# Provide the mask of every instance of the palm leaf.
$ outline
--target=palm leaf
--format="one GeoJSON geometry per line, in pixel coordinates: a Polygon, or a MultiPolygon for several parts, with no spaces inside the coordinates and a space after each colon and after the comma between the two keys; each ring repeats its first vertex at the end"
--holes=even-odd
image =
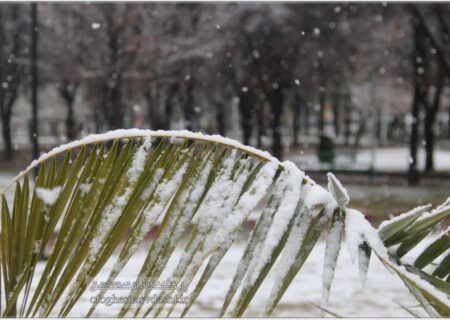
{"type": "MultiPolygon", "coordinates": [[[[1,276],[0,315],[5,316],[71,316],[95,277],[106,274],[108,284],[120,278],[121,273],[138,250],[146,253],[135,280],[142,282],[164,279],[167,275],[187,287],[189,292],[178,292],[176,285],[158,291],[153,287],[139,287],[129,292],[127,300],[179,294],[190,299],[179,311],[182,316],[187,315],[208,283],[224,256],[239,237],[249,215],[258,215],[255,229],[251,233],[219,314],[244,315],[269,274],[274,272],[277,279],[265,311],[268,316],[273,312],[323,233],[328,233],[323,282],[324,304],[328,297],[343,234],[358,254],[361,268],[365,274],[372,249],[390,268],[395,269],[421,302],[431,300],[426,309],[446,315],[446,302],[415,280],[424,279],[439,290],[447,290],[444,279],[448,274],[449,255],[444,257],[448,243],[444,235],[428,247],[407,270],[401,269],[401,254],[388,254],[378,235],[356,211],[347,208],[349,198],[344,188],[333,175],[329,175],[328,191],[319,186],[291,163],[278,161],[267,153],[218,136],[207,136],[184,131],[154,131],[133,129],[115,131],[102,135],[95,135],[61,146],[42,156],[17,176],[1,194],[0,232],[1,276]],[[28,175],[35,166],[40,168],[35,184],[29,180],[28,175]],[[422,269],[442,258],[431,273],[422,269]],[[156,226],[158,230],[152,241],[147,241],[147,235],[156,226]],[[11,204],[6,199],[6,194],[13,194],[11,204]],[[44,262],[39,258],[48,251],[48,257],[44,262]]],[[[426,209],[420,209],[380,231],[380,236],[389,245],[397,244],[405,255],[445,218],[450,210],[445,204],[429,214],[421,215],[426,209]]],[[[173,315],[178,304],[127,304],[116,311],[119,316],[173,315]]],[[[98,302],[108,291],[104,289],[97,292],[97,300],[86,311],[87,316],[102,314],[98,302]]]]}
{"type": "Polygon", "coordinates": [[[387,265],[396,272],[427,313],[431,316],[450,316],[450,306],[448,302],[450,291],[449,283],[444,279],[450,273],[450,260],[448,250],[450,246],[450,233],[449,229],[436,234],[435,230],[439,228],[441,224],[450,214],[450,207],[448,201],[429,212],[430,206],[422,206],[408,212],[383,223],[379,229],[380,236],[386,246],[391,247],[390,256],[397,264],[391,262],[387,265]],[[411,250],[419,245],[421,246],[415,252],[411,250]]]}

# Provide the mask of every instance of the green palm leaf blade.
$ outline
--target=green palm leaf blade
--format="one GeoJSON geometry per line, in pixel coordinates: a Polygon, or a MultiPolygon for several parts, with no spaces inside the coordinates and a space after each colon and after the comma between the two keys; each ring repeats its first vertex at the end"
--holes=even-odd
{"type": "MultiPolygon", "coordinates": [[[[125,169],[126,174],[121,176],[112,205],[106,207],[100,218],[100,230],[94,237],[95,241],[99,241],[102,245],[96,248],[90,247],[91,253],[81,270],[76,282],[80,284],[70,297],[61,315],[66,315],[70,310],[81,295],[88,285],[86,278],[93,278],[98,273],[128,232],[129,228],[139,212],[139,208],[135,208],[136,203],[144,189],[138,187],[139,181],[147,156],[148,140],[141,145],[137,146],[132,152],[133,155],[132,159],[127,160],[128,164],[125,169]]],[[[188,156],[182,156],[178,161],[183,161],[188,156]]]]}
{"type": "MultiPolygon", "coordinates": [[[[173,250],[166,248],[168,250],[167,255],[162,255],[161,251],[164,247],[164,238],[166,235],[159,231],[157,237],[153,243],[141,269],[138,279],[157,278],[159,277],[173,250]]],[[[204,198],[204,193],[208,191],[217,175],[213,174],[212,168],[216,168],[222,165],[226,153],[225,149],[214,162],[211,169],[205,170],[202,181],[207,177],[208,180],[204,190],[201,190],[197,196],[196,200],[198,200],[197,207],[189,212],[187,216],[191,217],[198,208],[203,202],[204,198]],[[201,194],[200,199],[197,198],[201,194]]],[[[195,232],[191,232],[191,239],[188,243],[187,249],[195,251],[196,247],[190,247],[190,244],[199,242],[200,236],[195,232]]],[[[130,305],[124,305],[119,315],[123,316],[129,311],[130,305]]],[[[143,291],[139,289],[134,291],[131,297],[136,297],[143,291]]],[[[175,268],[182,269],[191,261],[184,261],[185,265],[182,265],[180,260],[180,264],[175,268]]],[[[142,306],[140,304],[133,314],[137,315],[140,311],[142,306]]],[[[151,290],[146,289],[143,296],[147,298],[151,290]]],[[[183,224],[188,222],[191,219],[186,219],[183,224]]],[[[147,313],[151,311],[152,307],[147,310],[147,313]]],[[[177,194],[181,195],[181,191],[177,194]]],[[[163,223],[168,220],[166,218],[163,223]]]]}
{"type": "Polygon", "coordinates": [[[415,273],[425,280],[429,283],[431,284],[441,291],[447,294],[448,296],[450,293],[450,283],[447,282],[440,279],[436,277],[434,277],[428,274],[422,270],[414,266],[409,265],[405,265],[405,268],[412,273],[415,273]]]}
{"type": "Polygon", "coordinates": [[[261,270],[256,279],[253,286],[244,284],[236,306],[231,314],[233,317],[237,317],[242,316],[255,294],[258,289],[269,272],[271,268],[280,254],[287,240],[288,234],[292,227],[294,219],[291,219],[292,223],[289,223],[287,230],[283,235],[278,245],[274,249],[272,254],[271,254],[269,262],[266,263],[261,270]]]}
{"type": "Polygon", "coordinates": [[[432,275],[437,277],[442,278],[446,277],[450,272],[450,253],[448,253],[445,258],[441,261],[434,271],[432,275]]]}
{"type": "Polygon", "coordinates": [[[411,315],[413,317],[418,318],[422,317],[419,314],[410,307],[408,307],[402,304],[397,301],[394,302],[402,309],[411,315]]]}
{"type": "Polygon", "coordinates": [[[67,235],[64,237],[58,237],[45,269],[44,270],[27,313],[28,316],[32,311],[31,307],[34,306],[34,312],[35,314],[44,301],[44,297],[51,293],[51,290],[55,291],[64,288],[63,282],[70,278],[77,271],[77,263],[81,264],[81,259],[75,259],[76,255],[74,251],[75,246],[82,238],[84,234],[79,228],[86,224],[95,202],[99,197],[104,185],[101,181],[110,170],[117,151],[118,143],[116,142],[112,147],[103,163],[100,165],[104,149],[101,148],[99,154],[91,153],[87,159],[86,164],[83,165],[85,153],[85,147],[81,148],[73,163],[73,169],[68,176],[66,185],[61,195],[70,197],[67,210],[61,224],[60,234],[67,235]],[[55,287],[57,276],[66,264],[71,268],[66,268],[60,279],[57,287],[55,287]],[[97,177],[92,181],[90,175],[92,167],[97,173],[97,177]],[[82,186],[89,186],[89,192],[84,191],[82,186]],[[41,292],[38,303],[35,302],[41,292]],[[82,171],[78,179],[79,170],[82,171]],[[94,162],[99,163],[98,165],[94,166],[94,162]],[[69,261],[66,260],[69,255],[69,261]]]}
{"type": "Polygon", "coordinates": [[[441,236],[425,248],[422,252],[416,259],[414,262],[414,267],[422,269],[433,261],[450,247],[450,230],[444,232],[441,236]]]}
{"type": "MultiPolygon", "coordinates": [[[[156,149],[150,156],[140,182],[141,186],[146,188],[135,206],[142,207],[138,217],[131,228],[132,229],[131,234],[126,241],[124,246],[108,277],[107,283],[114,280],[124,267],[134,252],[136,252],[139,246],[144,240],[145,236],[156,221],[159,216],[160,215],[148,214],[147,209],[155,199],[155,191],[159,183],[163,177],[165,162],[167,159],[167,153],[162,152],[163,145],[165,145],[165,141],[159,143],[156,149]]],[[[93,304],[87,315],[90,316],[94,311],[97,305],[98,304],[93,304]]],[[[98,297],[103,296],[107,289],[104,289],[99,292],[98,297]]]]}
{"type": "MultiPolygon", "coordinates": [[[[26,279],[26,273],[24,273],[24,267],[23,263],[24,259],[24,248],[25,244],[23,235],[21,233],[21,229],[23,225],[26,225],[27,213],[28,206],[27,205],[29,200],[28,187],[25,183],[27,182],[25,178],[23,188],[20,187],[20,182],[16,182],[16,187],[10,229],[12,235],[9,241],[9,264],[8,266],[12,272],[9,274],[10,284],[9,292],[6,293],[8,298],[6,301],[5,314],[13,315],[17,315],[16,307],[17,303],[16,302],[20,289],[24,286],[26,279]]],[[[7,206],[4,211],[8,211],[7,206]]]]}
{"type": "Polygon", "coordinates": [[[412,249],[432,231],[437,226],[445,219],[450,215],[450,206],[440,206],[428,213],[424,214],[413,223],[410,227],[405,229],[407,236],[403,238],[400,245],[397,249],[395,254],[397,258],[400,258],[406,254],[412,249]]]}
{"type": "MultiPolygon", "coordinates": [[[[186,314],[192,306],[204,287],[216,268],[235,240],[241,228],[240,228],[232,233],[223,246],[219,246],[218,250],[213,253],[209,260],[207,265],[198,282],[193,292],[189,294],[189,301],[186,305],[181,314],[182,317],[186,315],[186,314]]],[[[245,184],[242,190],[241,195],[242,196],[244,192],[248,190],[251,185],[254,181],[257,173],[261,167],[261,163],[260,163],[254,167],[256,167],[250,175],[245,184]]],[[[265,200],[262,197],[261,201],[265,200]]],[[[249,212],[253,210],[250,208],[249,212]]],[[[244,220],[241,221],[244,222],[244,220]]]]}
{"type": "MultiPolygon", "coordinates": [[[[308,217],[308,213],[303,213],[295,225],[289,238],[296,240],[298,239],[297,232],[302,237],[306,225],[306,233],[297,252],[294,254],[294,258],[292,262],[285,265],[284,269],[287,270],[282,273],[280,271],[278,279],[276,279],[270,295],[270,298],[265,311],[265,315],[270,316],[293,280],[303,265],[310,253],[312,249],[318,240],[325,224],[327,222],[322,213],[318,213],[317,215],[308,217]]],[[[286,251],[286,258],[290,257],[292,253],[290,251],[286,251]]],[[[289,248],[289,239],[285,246],[289,248]]]]}
{"type": "MultiPolygon", "coordinates": [[[[36,248],[36,245],[34,244],[35,226],[37,224],[36,215],[29,211],[28,220],[24,251],[26,256],[32,259],[29,263],[29,269],[23,273],[27,274],[26,287],[21,309],[20,316],[24,315],[27,302],[34,274],[34,270],[36,266],[38,254],[35,252],[34,257],[31,253],[37,249],[40,251],[44,249],[44,247],[40,248],[36,248]]],[[[62,185],[66,180],[71,156],[71,152],[68,152],[63,161],[60,170],[59,169],[56,185],[62,185]]],[[[62,200],[57,202],[61,204],[55,208],[56,212],[64,210],[65,202],[68,198],[67,193],[68,193],[67,188],[65,188],[61,193],[62,200]]],[[[52,232],[54,225],[47,227],[47,234],[43,239],[48,239],[52,232]]],[[[25,175],[24,182],[24,187],[29,188],[28,175],[25,175]]],[[[28,207],[28,200],[24,204],[28,207]]],[[[45,240],[41,242],[47,242],[45,240]]]]}
{"type": "Polygon", "coordinates": [[[388,220],[380,224],[379,230],[379,234],[386,246],[391,246],[396,244],[402,241],[408,234],[405,230],[407,228],[411,225],[425,212],[431,208],[431,205],[426,205],[424,206],[420,206],[410,211],[390,220],[388,220]]]}
{"type": "Polygon", "coordinates": [[[322,290],[322,304],[324,305],[328,302],[332,281],[334,276],[334,272],[337,262],[340,250],[342,236],[345,218],[345,216],[342,208],[340,208],[334,212],[331,223],[328,233],[326,241],[325,253],[324,260],[323,281],[322,290]]]}
{"type": "Polygon", "coordinates": [[[440,315],[439,314],[431,304],[424,296],[421,291],[421,290],[416,287],[415,284],[406,278],[401,276],[399,276],[402,281],[403,281],[405,285],[416,299],[424,310],[428,315],[430,317],[437,317],[440,315]]]}
{"type": "Polygon", "coordinates": [[[450,205],[442,206],[438,207],[430,212],[429,215],[425,214],[414,222],[414,224],[408,229],[409,233],[419,232],[426,229],[433,228],[446,218],[450,216],[450,205]]]}
{"type": "MultiPolygon", "coordinates": [[[[186,254],[187,257],[192,257],[193,255],[204,240],[205,235],[200,233],[194,232],[191,236],[191,240],[188,244],[187,250],[190,250],[190,254],[186,254]],[[197,244],[191,246],[193,243],[197,244]]],[[[179,263],[171,277],[177,278],[181,278],[186,272],[188,267],[192,260],[193,259],[187,258],[189,259],[182,259],[179,263]]],[[[233,170],[232,167],[236,168],[237,163],[233,164],[233,161],[230,159],[222,163],[222,168],[220,172],[226,171],[226,175],[230,174],[233,170]],[[229,164],[225,166],[225,162],[229,164]]],[[[153,277],[158,277],[160,273],[160,270],[156,270],[156,274],[154,271],[151,275],[153,277]]],[[[146,290],[144,296],[146,297],[150,294],[150,290],[146,290]]],[[[139,306],[135,312],[135,316],[139,313],[141,305],[139,306]]],[[[147,314],[153,309],[152,305],[144,314],[147,314]]],[[[212,182],[209,178],[207,185],[212,184],[212,182]]],[[[163,259],[164,265],[167,261],[167,258],[163,259]]],[[[162,311],[161,308],[157,310],[158,313],[162,311]]],[[[221,178],[221,174],[219,173],[217,177],[221,178]]],[[[219,164],[216,160],[215,166],[219,164]]],[[[211,199],[207,199],[206,202],[211,201],[211,199]]],[[[221,159],[224,154],[222,153],[220,157],[221,159]]],[[[165,293],[161,292],[160,297],[165,293]]],[[[203,203],[203,198],[200,202],[203,203]]],[[[217,186],[217,180],[215,183],[217,186]]],[[[216,176],[212,179],[217,178],[216,176]]],[[[211,178],[211,175],[208,177],[211,178]]]]}
{"type": "Polygon", "coordinates": [[[338,179],[331,173],[327,173],[328,181],[328,188],[330,192],[336,201],[339,207],[342,210],[347,207],[348,203],[349,203],[350,199],[346,190],[342,185],[338,179]]]}
{"type": "Polygon", "coordinates": [[[251,301],[285,246],[289,235],[299,213],[298,203],[302,200],[300,198],[302,189],[303,173],[289,165],[280,175],[276,182],[275,188],[279,188],[279,190],[284,190],[280,205],[278,207],[264,243],[260,245],[258,250],[253,257],[249,267],[253,273],[247,273],[236,306],[232,312],[232,316],[241,316],[251,301]],[[297,184],[290,183],[298,180],[297,184]]]}
{"type": "Polygon", "coordinates": [[[328,298],[328,294],[331,284],[335,267],[340,249],[341,234],[343,225],[342,223],[345,216],[342,212],[348,203],[349,199],[346,191],[332,174],[328,174],[330,195],[321,187],[314,185],[306,185],[307,189],[302,198],[299,204],[305,203],[288,239],[282,260],[284,264],[278,268],[278,276],[272,290],[265,314],[270,316],[293,280],[302,267],[319,238],[327,222],[332,218],[329,234],[326,241],[326,250],[324,263],[323,280],[323,288],[322,301],[326,302],[328,298]],[[333,201],[332,197],[337,201],[333,201]]]}
{"type": "MultiPolygon", "coordinates": [[[[85,232],[80,232],[79,228],[89,221],[89,216],[90,212],[88,209],[91,205],[91,201],[95,201],[93,198],[96,193],[96,189],[95,185],[91,186],[92,192],[85,192],[82,187],[91,183],[91,175],[95,175],[98,169],[98,163],[103,160],[103,148],[97,153],[97,147],[94,147],[83,165],[85,149],[81,150],[75,161],[74,166],[77,170],[73,170],[69,176],[65,187],[60,197],[70,196],[69,206],[62,221],[61,229],[59,234],[66,234],[66,237],[58,237],[54,249],[53,254],[50,256],[39,285],[45,285],[38,300],[34,305],[33,315],[42,307],[41,313],[45,313],[44,306],[51,300],[56,301],[60,294],[65,287],[65,282],[69,282],[72,276],[78,269],[81,259],[76,259],[77,255],[71,251],[80,239],[84,236],[85,232]],[[56,284],[57,278],[66,263],[71,267],[65,269],[61,276],[56,284]],[[69,260],[67,263],[67,253],[73,253],[69,256],[69,260]],[[49,281],[44,280],[49,276],[49,281]]],[[[110,164],[115,155],[116,149],[114,145],[105,163],[110,164]]],[[[28,313],[32,312],[31,308],[28,313]]],[[[36,289],[36,293],[40,292],[36,289]]]]}
{"type": "Polygon", "coordinates": [[[434,286],[428,282],[423,282],[421,278],[417,275],[413,273],[408,272],[404,267],[400,267],[393,264],[394,263],[387,262],[387,264],[401,279],[405,283],[412,293],[417,299],[430,316],[450,316],[450,307],[447,300],[448,300],[441,291],[436,290],[434,286]]]}
{"type": "Polygon", "coordinates": [[[281,202],[281,193],[275,192],[271,194],[267,204],[264,208],[252,233],[243,255],[239,263],[231,284],[228,291],[219,315],[220,316],[224,315],[246,273],[249,265],[257,247],[263,243],[269,229],[272,220],[281,202]]]}
{"type": "MultiPolygon", "coordinates": [[[[174,237],[169,239],[166,233],[163,234],[159,231],[164,230],[168,233],[173,234],[174,230],[174,225],[176,225],[180,217],[185,211],[181,207],[187,203],[190,203],[187,198],[191,195],[192,189],[201,174],[201,169],[205,169],[205,166],[199,165],[200,160],[204,161],[206,159],[205,163],[209,162],[211,152],[206,150],[202,150],[199,155],[194,161],[183,177],[178,177],[183,179],[173,199],[171,200],[156,237],[152,244],[151,248],[142,268],[143,271],[149,262],[156,262],[156,260],[160,255],[161,251],[159,250],[169,241],[173,241],[177,242],[174,237]],[[150,252],[157,252],[155,255],[150,252]],[[176,210],[180,208],[180,212],[176,210]]],[[[153,225],[153,222],[149,223],[148,221],[144,223],[144,229],[148,229],[149,226],[153,225]]],[[[168,197],[160,207],[163,208],[170,199],[168,197]]],[[[203,174],[203,175],[208,174],[209,170],[207,168],[203,174]]],[[[177,238],[181,238],[182,231],[178,230],[176,231],[181,233],[177,238]]],[[[184,226],[177,225],[180,227],[184,228],[184,226]]],[[[141,271],[141,279],[143,272],[141,271]]],[[[171,177],[167,176],[166,179],[171,177]]],[[[162,213],[161,211],[158,215],[162,213]]]]}
{"type": "Polygon", "coordinates": [[[200,278],[193,292],[189,296],[189,301],[186,305],[181,314],[181,317],[184,317],[190,309],[195,302],[204,287],[209,279],[212,275],[215,269],[225,255],[229,248],[230,247],[224,247],[214,252],[210,258],[207,265],[200,278]]]}
{"type": "Polygon", "coordinates": [[[421,230],[417,232],[410,234],[407,238],[402,241],[400,245],[395,252],[395,257],[398,259],[402,257],[412,250],[419,243],[428,235],[429,235],[433,228],[429,228],[427,229],[421,230]]]}
{"type": "MultiPolygon", "coordinates": [[[[199,267],[214,250],[218,249],[217,253],[223,249],[227,250],[237,235],[237,231],[244,220],[241,218],[240,222],[236,223],[233,229],[229,232],[225,232],[227,235],[227,240],[220,236],[221,231],[227,226],[226,220],[242,207],[241,202],[245,202],[246,196],[245,190],[249,188],[248,193],[252,194],[253,192],[249,184],[254,178],[256,173],[260,168],[259,164],[254,165],[256,170],[249,167],[249,159],[241,159],[233,168],[225,166],[223,171],[226,175],[231,174],[228,181],[232,183],[233,187],[229,191],[229,195],[226,195],[226,201],[227,205],[220,207],[227,212],[226,206],[233,208],[230,216],[226,217],[218,212],[216,218],[219,222],[216,221],[212,224],[206,226],[201,224],[203,220],[197,219],[199,224],[197,227],[200,232],[196,234],[202,238],[198,239],[196,248],[201,249],[194,252],[192,259],[185,259],[183,264],[178,267],[171,277],[180,278],[185,286],[191,283],[199,267]],[[225,239],[221,245],[211,245],[218,241],[217,239],[225,239]],[[220,219],[224,220],[220,225],[220,219]]],[[[215,184],[216,188],[224,188],[227,179],[223,180],[219,177],[215,184]]],[[[209,272],[208,265],[204,274],[200,279],[200,284],[206,277],[209,272]]],[[[217,266],[220,259],[216,261],[210,259],[211,263],[209,267],[213,265],[217,266]]],[[[195,293],[194,289],[193,295],[189,297],[194,301],[199,292],[195,293]]],[[[253,208],[251,205],[243,216],[247,216],[253,208]]],[[[159,315],[162,311],[162,306],[156,310],[155,315],[159,315]]],[[[198,214],[200,216],[206,212],[201,208],[198,214]]],[[[214,195],[216,191],[213,186],[210,192],[214,195]]],[[[169,316],[173,309],[173,305],[168,311],[169,316]]],[[[152,308],[151,308],[143,315],[146,316],[152,308]]],[[[162,292],[160,296],[166,293],[172,293],[170,292],[162,292]]],[[[254,206],[258,203],[254,201],[254,206]]],[[[196,290],[200,290],[200,285],[196,290]]],[[[205,208],[208,208],[206,204],[205,208]]]]}
{"type": "Polygon", "coordinates": [[[2,231],[1,236],[2,241],[1,242],[2,272],[4,284],[5,296],[5,300],[8,301],[9,299],[11,289],[11,283],[13,283],[8,280],[11,278],[11,261],[10,250],[12,235],[12,227],[11,222],[10,211],[6,199],[5,195],[2,195],[1,218],[2,231]]]}

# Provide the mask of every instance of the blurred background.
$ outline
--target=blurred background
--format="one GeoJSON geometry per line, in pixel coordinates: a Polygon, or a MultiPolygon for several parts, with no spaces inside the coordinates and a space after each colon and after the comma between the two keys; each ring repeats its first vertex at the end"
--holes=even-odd
{"type": "Polygon", "coordinates": [[[325,171],[333,171],[348,186],[354,207],[361,208],[375,224],[390,214],[397,214],[422,203],[440,204],[449,194],[450,175],[450,4],[442,3],[174,3],[4,3],[0,4],[0,113],[2,134],[0,140],[0,187],[40,153],[58,145],[87,135],[119,128],[184,129],[227,136],[270,152],[280,159],[293,161],[320,183],[326,178],[325,171]]]}

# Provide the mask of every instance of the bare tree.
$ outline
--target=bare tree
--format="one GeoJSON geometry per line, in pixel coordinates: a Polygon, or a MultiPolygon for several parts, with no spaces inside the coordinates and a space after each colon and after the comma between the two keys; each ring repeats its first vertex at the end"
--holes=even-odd
{"type": "Polygon", "coordinates": [[[2,4],[0,7],[0,72],[0,114],[2,126],[2,134],[5,147],[5,159],[9,160],[13,158],[13,145],[11,131],[11,120],[13,112],[13,107],[19,93],[19,87],[23,80],[23,66],[20,62],[23,57],[24,48],[26,40],[24,33],[26,25],[26,21],[18,18],[24,14],[23,5],[15,4],[2,4]]]}

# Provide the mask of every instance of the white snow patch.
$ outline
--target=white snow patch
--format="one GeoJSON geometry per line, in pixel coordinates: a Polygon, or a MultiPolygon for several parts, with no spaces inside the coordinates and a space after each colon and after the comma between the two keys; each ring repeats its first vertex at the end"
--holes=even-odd
{"type": "Polygon", "coordinates": [[[82,195],[83,195],[87,194],[90,190],[92,186],[92,183],[88,184],[80,184],[79,190],[80,189],[82,195]]]}
{"type": "Polygon", "coordinates": [[[290,221],[296,210],[297,204],[300,200],[302,181],[305,173],[303,172],[290,162],[289,162],[284,171],[280,175],[277,181],[277,183],[284,185],[284,194],[279,207],[275,215],[266,237],[264,245],[259,255],[255,264],[255,268],[248,279],[252,285],[256,280],[256,278],[260,271],[269,259],[274,249],[277,245],[288,226],[290,221]]]}
{"type": "Polygon", "coordinates": [[[53,205],[57,200],[59,196],[62,189],[61,185],[56,187],[52,188],[51,189],[38,187],[37,189],[36,187],[36,194],[44,203],[45,204],[49,206],[53,205]]]}
{"type": "Polygon", "coordinates": [[[424,212],[429,209],[431,208],[431,204],[427,204],[427,205],[420,206],[413,209],[407,212],[394,217],[388,220],[383,221],[380,225],[379,224],[378,230],[382,230],[384,228],[405,218],[414,216],[420,212],[424,212]]]}
{"type": "Polygon", "coordinates": [[[313,210],[324,206],[326,215],[331,216],[336,208],[338,207],[338,204],[328,191],[322,187],[316,184],[311,186],[310,191],[307,196],[305,200],[305,204],[308,209],[310,209],[310,212],[317,212],[317,210],[313,210]]]}
{"type": "Polygon", "coordinates": [[[363,214],[357,210],[353,209],[346,209],[345,228],[345,234],[347,246],[353,263],[358,254],[359,246],[365,241],[368,243],[369,247],[373,249],[377,254],[380,257],[384,259],[389,259],[388,257],[387,250],[383,243],[379,237],[377,230],[373,228],[370,224],[365,218],[363,214]]]}
{"type": "Polygon", "coordinates": [[[426,212],[419,217],[416,221],[415,224],[419,223],[424,220],[441,214],[447,211],[450,211],[450,205],[445,205],[447,206],[440,206],[433,210],[429,212],[426,212]]]}
{"type": "Polygon", "coordinates": [[[128,170],[128,174],[130,182],[131,183],[133,183],[137,181],[144,167],[148,152],[151,146],[151,137],[150,135],[145,137],[143,144],[139,147],[134,156],[132,162],[130,169],[128,170]]]}
{"type": "MultiPolygon", "coordinates": [[[[268,162],[260,169],[256,176],[256,177],[251,186],[241,197],[232,212],[226,217],[217,234],[214,235],[214,243],[219,246],[223,244],[230,236],[248,217],[252,211],[264,197],[271,184],[277,169],[277,165],[271,162],[268,162]]],[[[296,183],[301,184],[301,181],[296,183]]]]}

